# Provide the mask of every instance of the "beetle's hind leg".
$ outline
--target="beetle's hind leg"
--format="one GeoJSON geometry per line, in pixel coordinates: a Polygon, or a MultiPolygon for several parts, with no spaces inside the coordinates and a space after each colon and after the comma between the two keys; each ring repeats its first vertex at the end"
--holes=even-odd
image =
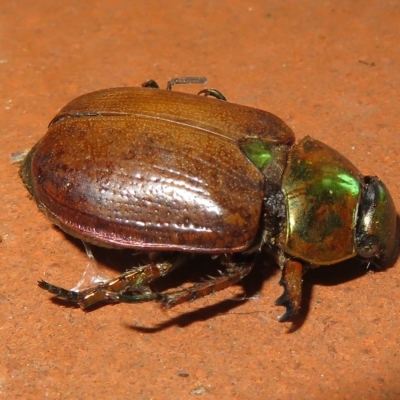
{"type": "Polygon", "coordinates": [[[125,301],[120,299],[121,296],[130,298],[130,302],[149,301],[159,299],[160,295],[151,291],[148,285],[157,278],[165,275],[182,264],[186,260],[187,256],[178,256],[162,262],[151,262],[145,265],[126,272],[116,277],[97,284],[86,289],[78,290],[68,290],[48,283],[42,280],[38,283],[40,287],[61,298],[77,303],[83,308],[87,308],[100,301],[118,302],[125,301]]]}

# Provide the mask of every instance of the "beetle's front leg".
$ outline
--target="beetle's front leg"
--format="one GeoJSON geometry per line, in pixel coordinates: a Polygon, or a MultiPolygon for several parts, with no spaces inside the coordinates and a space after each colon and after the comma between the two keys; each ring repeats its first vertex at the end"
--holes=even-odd
{"type": "Polygon", "coordinates": [[[299,310],[301,304],[302,292],[302,278],[305,268],[300,262],[292,260],[286,260],[282,272],[282,276],[279,284],[284,287],[284,292],[275,302],[276,305],[281,305],[287,308],[284,314],[278,318],[279,322],[286,322],[295,316],[299,310]]]}

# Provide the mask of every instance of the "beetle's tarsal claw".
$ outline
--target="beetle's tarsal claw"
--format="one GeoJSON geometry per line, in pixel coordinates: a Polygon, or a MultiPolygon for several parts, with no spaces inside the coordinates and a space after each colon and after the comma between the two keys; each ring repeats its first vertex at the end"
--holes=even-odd
{"type": "Polygon", "coordinates": [[[289,321],[293,318],[296,313],[295,309],[293,307],[289,306],[286,307],[286,312],[282,315],[279,318],[278,316],[278,321],[281,322],[287,322],[289,321]]]}
{"type": "Polygon", "coordinates": [[[77,303],[78,301],[78,292],[70,291],[54,285],[52,285],[47,282],[43,280],[39,281],[38,282],[38,286],[43,289],[51,293],[60,298],[62,298],[72,302],[77,303]]]}
{"type": "Polygon", "coordinates": [[[302,282],[303,268],[302,264],[296,261],[288,260],[286,262],[282,272],[282,277],[279,284],[284,287],[284,292],[275,302],[276,305],[281,305],[286,307],[286,312],[278,318],[279,322],[283,322],[288,321],[296,315],[300,307],[302,291],[302,282]]]}

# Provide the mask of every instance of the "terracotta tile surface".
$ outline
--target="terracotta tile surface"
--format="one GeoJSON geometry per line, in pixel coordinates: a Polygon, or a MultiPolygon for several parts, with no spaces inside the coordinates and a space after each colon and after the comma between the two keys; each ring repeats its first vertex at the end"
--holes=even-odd
{"type": "MultiPolygon", "coordinates": [[[[79,241],[70,240],[41,214],[18,178],[17,166],[10,163],[10,153],[30,148],[45,132],[48,123],[62,105],[81,94],[106,87],[137,85],[152,77],[164,85],[172,76],[208,76],[209,86],[217,88],[231,101],[262,108],[278,115],[293,128],[298,138],[310,135],[336,148],[366,174],[378,174],[390,189],[396,204],[400,210],[400,171],[398,165],[400,149],[399,97],[400,93],[400,4],[395,1],[232,1],[228,2],[206,1],[66,1],[4,1],[0,9],[0,106],[1,135],[0,300],[0,398],[125,399],[185,399],[200,396],[210,399],[355,399],[400,398],[400,266],[375,274],[364,274],[365,268],[352,261],[343,266],[320,269],[306,276],[306,297],[298,329],[276,322],[283,309],[273,305],[280,293],[279,272],[273,267],[252,273],[244,283],[215,295],[165,312],[156,303],[107,305],[88,312],[51,300],[51,296],[37,287],[36,282],[40,277],[70,288],[78,281],[88,261],[79,241]],[[254,300],[232,301],[243,292],[254,300]]],[[[111,266],[120,259],[129,266],[129,255],[97,249],[99,261],[111,266]]],[[[200,88],[190,86],[176,89],[193,92],[200,88]]],[[[200,267],[193,271],[199,280],[204,274],[200,267]]]]}

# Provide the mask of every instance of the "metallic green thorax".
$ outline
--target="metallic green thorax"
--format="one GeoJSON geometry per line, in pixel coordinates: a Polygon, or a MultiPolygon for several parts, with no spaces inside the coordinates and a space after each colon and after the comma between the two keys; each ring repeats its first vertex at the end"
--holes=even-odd
{"type": "Polygon", "coordinates": [[[296,146],[289,153],[288,163],[283,176],[282,187],[286,195],[287,217],[286,241],[283,249],[288,253],[303,259],[311,263],[325,265],[339,262],[354,256],[356,252],[355,234],[358,206],[361,194],[361,174],[350,162],[330,147],[307,136],[296,146]]]}

